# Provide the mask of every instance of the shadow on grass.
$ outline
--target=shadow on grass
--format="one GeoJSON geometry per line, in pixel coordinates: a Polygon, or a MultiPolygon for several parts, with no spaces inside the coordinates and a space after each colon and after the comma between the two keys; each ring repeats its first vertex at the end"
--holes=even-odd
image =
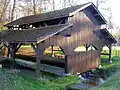
{"type": "Polygon", "coordinates": [[[96,69],[94,72],[95,74],[104,79],[106,79],[113,74],[118,70],[120,70],[120,57],[118,56],[116,56],[112,57],[112,63],[110,64],[108,64],[108,61],[106,55],[105,57],[101,57],[101,60],[102,68],[96,69]]]}
{"type": "Polygon", "coordinates": [[[102,67],[102,70],[98,70],[99,74],[102,72],[103,73],[107,76],[108,76],[107,80],[105,80],[105,83],[98,88],[93,89],[96,90],[120,90],[120,85],[119,87],[120,83],[120,57],[119,56],[116,56],[112,57],[112,59],[113,63],[109,65],[105,65],[103,69],[102,67]]]}

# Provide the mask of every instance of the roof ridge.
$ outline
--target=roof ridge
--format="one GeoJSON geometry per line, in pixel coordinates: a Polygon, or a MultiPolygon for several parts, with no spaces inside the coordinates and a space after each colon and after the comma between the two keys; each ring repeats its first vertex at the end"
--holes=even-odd
{"type": "Polygon", "coordinates": [[[99,11],[97,9],[93,3],[91,2],[87,2],[89,3],[85,3],[83,4],[77,5],[70,7],[65,8],[53,11],[48,12],[35,15],[33,15],[22,17],[7,24],[4,26],[12,26],[17,25],[32,24],[38,22],[46,21],[51,20],[57,19],[60,18],[66,18],[71,16],[78,12],[83,10],[90,6],[91,6],[99,13],[100,13],[100,16],[103,21],[106,22],[105,20],[99,11]]]}
{"type": "Polygon", "coordinates": [[[77,6],[86,5],[91,3],[93,2],[89,2],[87,3],[86,3],[78,5],[71,6],[64,8],[58,9],[53,11],[49,11],[44,13],[44,12],[39,14],[33,15],[24,16],[19,18],[19,19],[22,18],[32,16],[36,16],[49,13],[59,11],[65,9],[72,9],[72,8],[77,6]]]}
{"type": "Polygon", "coordinates": [[[77,5],[70,7],[59,9],[54,11],[50,11],[48,12],[35,15],[32,15],[21,17],[5,25],[6,26],[19,25],[19,24],[15,22],[18,21],[19,21],[20,25],[25,24],[26,24],[29,22],[26,23],[26,20],[25,19],[29,20],[26,18],[31,18],[32,20],[33,16],[35,20],[33,20],[31,21],[30,19],[29,23],[33,23],[34,23],[34,21],[38,22],[38,20],[36,20],[36,17],[41,17],[40,21],[49,20],[49,18],[52,19],[54,19],[58,17],[59,18],[64,16],[65,17],[69,16],[69,13],[71,13],[84,6],[90,3],[89,1],[89,3],[85,3],[83,4],[77,5]],[[50,14],[50,16],[46,16],[49,15],[50,14]],[[53,15],[55,15],[54,18],[53,15]],[[59,14],[57,15],[54,14],[59,14]],[[65,11],[67,12],[64,12],[65,11]]]}

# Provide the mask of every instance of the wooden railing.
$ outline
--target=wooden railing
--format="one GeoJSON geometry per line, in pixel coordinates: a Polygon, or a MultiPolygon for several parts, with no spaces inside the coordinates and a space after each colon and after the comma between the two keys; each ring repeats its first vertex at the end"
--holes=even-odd
{"type": "Polygon", "coordinates": [[[87,52],[80,52],[73,55],[68,55],[68,63],[67,61],[68,65],[68,72],[72,73],[73,74],[81,73],[84,72],[88,71],[92,69],[94,69],[98,67],[100,63],[100,53],[97,51],[89,51],[87,52]]]}

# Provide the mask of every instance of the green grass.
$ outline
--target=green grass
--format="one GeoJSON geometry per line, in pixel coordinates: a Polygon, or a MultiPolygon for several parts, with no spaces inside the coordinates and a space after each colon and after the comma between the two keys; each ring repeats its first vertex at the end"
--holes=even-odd
{"type": "Polygon", "coordinates": [[[108,61],[106,56],[104,56],[106,57],[102,56],[101,59],[102,68],[96,69],[94,72],[94,73],[104,79],[106,79],[115,73],[119,70],[120,70],[120,57],[113,57],[112,59],[113,63],[112,64],[108,64],[108,61]]]}
{"type": "Polygon", "coordinates": [[[0,76],[2,75],[2,77],[0,77],[0,81],[1,81],[1,78],[2,80],[4,76],[4,80],[3,81],[5,82],[1,82],[0,85],[0,90],[66,90],[66,87],[68,87],[72,86],[80,81],[80,79],[79,78],[75,76],[72,76],[58,77],[51,80],[48,80],[43,77],[42,76],[41,80],[37,81],[38,80],[29,77],[21,76],[16,75],[14,72],[9,72],[8,70],[4,69],[0,69],[0,76]]]}
{"type": "Polygon", "coordinates": [[[115,73],[106,80],[105,83],[98,88],[95,89],[98,90],[120,90],[120,72],[117,72],[115,73]]]}
{"type": "Polygon", "coordinates": [[[78,80],[78,78],[70,76],[68,77],[64,77],[57,79],[52,80],[48,80],[42,79],[39,81],[33,80],[35,79],[21,77],[17,77],[13,82],[14,83],[13,86],[15,89],[16,90],[65,90],[67,85],[71,84],[71,82],[72,80],[72,83],[75,82],[79,81],[78,80]]]}
{"type": "Polygon", "coordinates": [[[119,53],[120,51],[119,50],[117,51],[118,50],[113,50],[112,55],[112,59],[113,63],[112,64],[108,64],[107,61],[107,57],[106,56],[102,56],[101,59],[101,61],[103,68],[100,69],[96,71],[99,75],[102,74],[100,75],[104,75],[108,78],[106,79],[104,84],[97,88],[94,89],[97,90],[120,90],[120,85],[119,87],[120,83],[120,56],[118,56],[120,55],[116,56],[116,52],[119,53]]]}
{"type": "MultiPolygon", "coordinates": [[[[19,76],[14,73],[10,73],[6,70],[3,69],[3,71],[1,68],[0,72],[0,82],[1,80],[1,79],[5,80],[4,81],[2,85],[1,82],[0,83],[0,90],[66,90],[66,87],[70,87],[74,85],[75,84],[76,84],[81,80],[78,77],[74,76],[59,77],[59,78],[55,76],[52,77],[56,77],[54,79],[50,80],[46,80],[43,76],[40,81],[38,81],[35,79],[28,77],[23,76],[19,76]],[[2,77],[1,76],[2,74],[4,76],[2,77]]],[[[98,69],[93,73],[95,73],[101,77],[106,79],[104,84],[97,88],[94,89],[97,90],[120,90],[120,86],[119,88],[120,82],[120,57],[118,56],[116,56],[116,51],[119,53],[120,51],[118,50],[119,51],[115,50],[115,48],[112,53],[112,59],[113,63],[112,64],[108,64],[108,59],[107,61],[108,57],[106,56],[102,56],[101,59],[101,63],[103,67],[103,68],[98,69]]],[[[47,74],[45,73],[44,75],[53,76],[48,74],[47,74]]]]}

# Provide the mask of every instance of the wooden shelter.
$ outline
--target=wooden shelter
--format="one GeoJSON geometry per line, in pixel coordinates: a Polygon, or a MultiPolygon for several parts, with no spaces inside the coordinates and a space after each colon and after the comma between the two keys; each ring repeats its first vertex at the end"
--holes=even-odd
{"type": "Polygon", "coordinates": [[[100,64],[100,53],[102,49],[103,46],[108,45],[106,46],[111,46],[111,44],[116,42],[116,41],[112,36],[107,30],[108,29],[101,29],[101,25],[105,25],[106,24],[106,20],[104,18],[98,10],[93,3],[88,3],[80,5],[79,5],[63,9],[45,13],[39,14],[41,15],[34,15],[23,17],[7,24],[8,30],[0,34],[0,41],[3,42],[7,42],[10,46],[8,47],[12,48],[12,56],[14,60],[15,54],[23,42],[24,43],[30,43],[34,49],[36,53],[36,66],[37,76],[39,77],[40,72],[41,60],[44,51],[47,47],[52,46],[60,46],[65,55],[65,58],[64,63],[65,67],[61,73],[69,73],[74,74],[86,72],[86,71],[97,68],[100,64]],[[79,52],[75,52],[74,50],[77,46],[78,47],[82,45],[86,47],[86,51],[79,52]],[[92,50],[88,50],[88,49],[91,45],[92,46],[96,49],[92,50]]]}

